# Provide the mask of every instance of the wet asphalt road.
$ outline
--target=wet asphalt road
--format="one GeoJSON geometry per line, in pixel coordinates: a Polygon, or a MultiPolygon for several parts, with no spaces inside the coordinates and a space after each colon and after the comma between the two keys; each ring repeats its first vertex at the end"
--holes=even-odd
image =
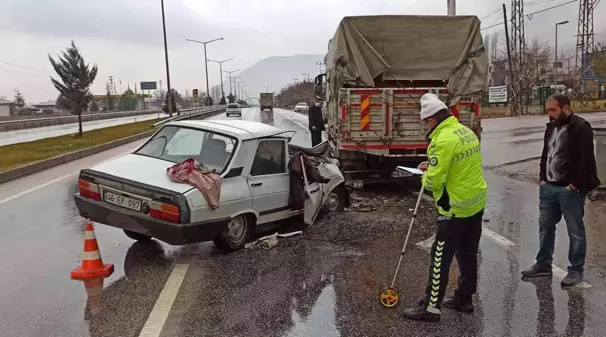
{"type": "MultiPolygon", "coordinates": [[[[429,259],[427,252],[411,245],[407,253],[397,283],[402,295],[401,306],[391,310],[381,307],[376,297],[380,287],[391,279],[414,202],[414,196],[398,193],[391,203],[378,195],[362,195],[367,201],[378,205],[376,211],[365,213],[351,211],[333,215],[320,221],[300,237],[281,239],[278,246],[270,250],[246,250],[227,255],[217,253],[209,243],[178,247],[158,243],[148,244],[134,243],[119,230],[99,225],[95,227],[104,262],[115,264],[115,273],[105,281],[101,301],[87,300],[83,284],[69,279],[69,273],[80,261],[83,236],[83,221],[78,215],[71,196],[77,189],[74,179],[66,179],[4,203],[0,202],[0,254],[3,258],[0,280],[0,336],[138,336],[175,266],[187,266],[187,271],[159,336],[464,336],[603,336],[606,298],[605,291],[606,254],[599,244],[604,235],[601,229],[604,202],[587,203],[586,219],[589,242],[587,280],[594,287],[587,289],[561,290],[558,278],[529,282],[521,280],[519,271],[533,261],[538,239],[536,234],[538,189],[535,183],[515,176],[515,165],[503,166],[505,153],[515,153],[520,144],[512,133],[521,132],[518,125],[537,128],[529,137],[542,137],[541,119],[521,123],[502,120],[484,121],[483,150],[486,166],[495,167],[485,171],[490,188],[489,205],[486,211],[486,227],[512,241],[516,246],[506,247],[484,236],[481,243],[479,283],[475,314],[467,315],[445,310],[439,325],[404,321],[400,315],[402,308],[415,302],[424,287],[429,259]],[[509,170],[510,178],[502,177],[509,170]]],[[[276,108],[271,118],[255,109],[245,109],[242,119],[265,121],[283,129],[296,130],[294,143],[309,144],[310,138],[304,127],[307,117],[276,108]]],[[[411,238],[413,244],[432,235],[434,215],[431,205],[425,204],[411,238]]],[[[555,263],[565,270],[567,246],[566,232],[559,229],[555,263]]],[[[526,150],[531,157],[540,154],[540,141],[537,152],[526,150]]],[[[449,278],[456,281],[456,265],[449,278]]],[[[520,153],[512,161],[525,159],[520,153]]]]}
{"type": "MultiPolygon", "coordinates": [[[[42,139],[75,133],[78,131],[78,123],[73,123],[71,124],[66,124],[43,127],[18,130],[0,132],[0,146],[32,141],[42,139]]],[[[83,130],[91,130],[113,126],[154,119],[158,118],[158,113],[131,117],[125,117],[102,120],[83,122],[83,130]]]]}

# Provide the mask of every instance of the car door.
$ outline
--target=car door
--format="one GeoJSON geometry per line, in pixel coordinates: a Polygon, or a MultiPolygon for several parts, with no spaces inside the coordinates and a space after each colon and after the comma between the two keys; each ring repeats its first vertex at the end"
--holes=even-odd
{"type": "Polygon", "coordinates": [[[305,169],[305,165],[302,165],[302,169],[304,185],[305,196],[304,207],[304,224],[312,226],[323,204],[323,187],[320,183],[316,182],[310,182],[308,178],[308,173],[305,169]]]}
{"type": "Polygon", "coordinates": [[[249,188],[253,199],[253,208],[260,214],[259,224],[281,220],[290,217],[289,197],[290,185],[290,181],[287,166],[287,143],[285,138],[259,139],[257,146],[257,150],[254,157],[248,181],[249,188]]]}

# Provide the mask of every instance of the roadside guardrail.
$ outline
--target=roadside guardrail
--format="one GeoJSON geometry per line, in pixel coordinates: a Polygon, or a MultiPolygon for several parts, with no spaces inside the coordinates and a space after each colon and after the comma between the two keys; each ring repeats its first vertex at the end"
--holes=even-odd
{"type": "MultiPolygon", "coordinates": [[[[50,117],[27,119],[4,121],[0,121],[0,131],[7,131],[25,129],[48,126],[68,124],[78,122],[78,116],[74,115],[72,116],[50,117]]],[[[152,110],[139,110],[133,111],[113,112],[89,114],[83,114],[82,117],[83,122],[129,117],[162,113],[162,111],[157,109],[152,110]]]]}
{"type": "Polygon", "coordinates": [[[227,105],[217,105],[215,106],[210,106],[180,110],[181,114],[177,116],[174,116],[153,124],[154,129],[155,128],[169,122],[191,119],[197,117],[205,115],[211,113],[224,111],[227,105]]]}

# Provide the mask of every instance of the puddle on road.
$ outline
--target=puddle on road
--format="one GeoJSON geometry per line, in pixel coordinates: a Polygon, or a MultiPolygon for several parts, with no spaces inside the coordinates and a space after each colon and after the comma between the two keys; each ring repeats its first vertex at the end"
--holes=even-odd
{"type": "MultiPolygon", "coordinates": [[[[297,311],[298,304],[296,298],[293,298],[293,305],[291,317],[294,326],[288,331],[281,336],[286,337],[318,336],[329,337],[339,337],[341,335],[336,324],[336,295],[334,287],[332,283],[326,285],[318,297],[310,312],[306,313],[297,311]]],[[[331,278],[334,280],[334,276],[331,278]]]]}

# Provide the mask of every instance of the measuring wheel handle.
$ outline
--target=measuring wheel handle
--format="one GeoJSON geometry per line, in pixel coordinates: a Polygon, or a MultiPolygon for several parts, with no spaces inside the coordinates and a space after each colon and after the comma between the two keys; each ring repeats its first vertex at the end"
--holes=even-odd
{"type": "Polygon", "coordinates": [[[381,290],[379,295],[379,299],[382,305],[388,308],[391,308],[396,306],[399,302],[400,298],[398,290],[395,287],[391,286],[384,286],[381,290]]]}

